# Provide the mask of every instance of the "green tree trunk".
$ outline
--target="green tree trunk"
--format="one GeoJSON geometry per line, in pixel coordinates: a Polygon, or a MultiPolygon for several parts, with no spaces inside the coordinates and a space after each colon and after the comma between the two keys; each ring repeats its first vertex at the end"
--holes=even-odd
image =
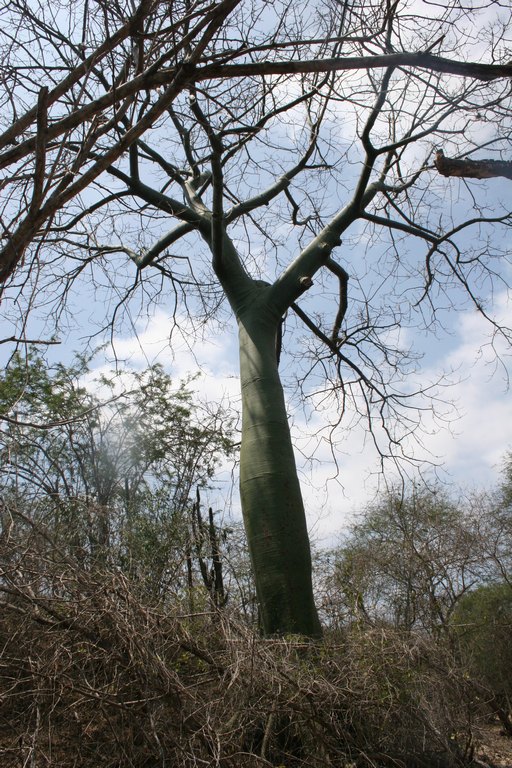
{"type": "Polygon", "coordinates": [[[270,299],[269,287],[256,282],[237,314],[239,330],[242,407],[242,442],[240,462],[240,483],[242,508],[265,635],[280,633],[295,633],[314,637],[322,634],[313,598],[310,548],[303,502],[296,468],[283,392],[276,361],[276,334],[282,318],[270,299]]]}

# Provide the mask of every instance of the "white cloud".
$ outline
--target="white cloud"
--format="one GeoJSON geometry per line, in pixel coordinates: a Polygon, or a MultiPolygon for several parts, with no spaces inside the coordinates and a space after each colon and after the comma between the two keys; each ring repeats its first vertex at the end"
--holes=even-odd
{"type": "MultiPolygon", "coordinates": [[[[213,337],[201,337],[201,328],[194,327],[190,318],[183,316],[171,316],[159,309],[146,323],[140,323],[136,335],[116,339],[114,348],[117,368],[122,372],[125,368],[139,370],[145,368],[152,364],[159,363],[177,382],[195,374],[199,375],[193,386],[194,390],[207,399],[213,401],[221,401],[227,398],[235,402],[239,399],[239,386],[236,359],[237,341],[236,332],[232,330],[220,331],[213,337]]],[[[102,358],[91,374],[91,378],[112,369],[112,363],[105,363],[102,358]]]]}
{"type": "MultiPolygon", "coordinates": [[[[491,346],[489,339],[489,323],[478,313],[474,311],[460,314],[457,329],[456,344],[441,362],[442,367],[458,369],[461,378],[455,392],[462,417],[454,424],[456,434],[452,435],[449,431],[438,431],[431,436],[429,442],[434,452],[445,457],[446,468],[458,483],[468,486],[480,486],[495,482],[498,478],[499,464],[505,452],[512,444],[512,411],[508,386],[508,376],[512,373],[505,340],[498,335],[491,346]]],[[[505,320],[511,309],[504,294],[497,298],[498,315],[505,320]]]]}

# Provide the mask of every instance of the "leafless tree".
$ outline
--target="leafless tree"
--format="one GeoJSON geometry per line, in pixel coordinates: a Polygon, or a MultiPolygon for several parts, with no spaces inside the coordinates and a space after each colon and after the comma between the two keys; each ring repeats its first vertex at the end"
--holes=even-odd
{"type": "Polygon", "coordinates": [[[488,578],[490,561],[485,544],[479,532],[474,507],[476,503],[465,498],[453,500],[442,487],[432,490],[413,487],[404,495],[401,488],[389,492],[365,510],[352,527],[335,557],[335,564],[330,581],[330,601],[335,613],[340,613],[346,622],[360,621],[369,626],[384,624],[400,631],[426,633],[437,638],[450,638],[453,628],[451,624],[452,614],[465,595],[488,578]]]}
{"type": "Polygon", "coordinates": [[[414,386],[417,353],[401,339],[407,328],[436,329],[446,321],[446,309],[468,301],[489,320],[494,331],[509,341],[511,333],[493,316],[492,294],[507,289],[507,253],[494,233],[512,222],[509,205],[461,182],[442,179],[434,166],[435,150],[443,149],[448,157],[471,159],[481,151],[505,162],[510,130],[510,54],[506,32],[511,10],[492,3],[434,5],[412,2],[350,4],[333,0],[294,3],[239,0],[131,4],[71,2],[63,6],[33,6],[17,0],[3,8],[3,108],[10,125],[0,139],[0,167],[6,171],[1,218],[5,241],[0,272],[7,315],[21,321],[8,337],[26,338],[28,308],[39,306],[57,311],[88,275],[98,300],[106,304],[111,322],[141,310],[135,300],[165,300],[177,323],[179,300],[197,321],[210,318],[226,298],[239,329],[243,407],[241,474],[242,504],[265,630],[318,634],[319,626],[312,598],[308,537],[277,362],[281,353],[283,320],[290,311],[306,331],[307,340],[294,347],[286,324],[285,351],[298,355],[302,392],[335,405],[335,423],[350,415],[365,421],[382,456],[400,454],[402,440],[417,427],[428,386],[414,386]]]}

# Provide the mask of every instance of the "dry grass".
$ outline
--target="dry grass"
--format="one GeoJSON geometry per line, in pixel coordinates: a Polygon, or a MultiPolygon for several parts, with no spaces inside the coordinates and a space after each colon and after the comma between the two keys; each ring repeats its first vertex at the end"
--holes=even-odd
{"type": "Polygon", "coordinates": [[[0,763],[3,768],[98,768],[184,768],[194,766],[267,766],[431,768],[470,765],[474,752],[475,710],[472,690],[448,652],[424,638],[402,636],[387,629],[355,628],[327,635],[322,643],[312,644],[296,638],[266,640],[227,611],[209,610],[191,616],[179,604],[149,605],[122,574],[80,567],[67,556],[47,555],[48,549],[31,535],[23,546],[5,543],[0,580],[1,609],[0,638],[0,763]]]}

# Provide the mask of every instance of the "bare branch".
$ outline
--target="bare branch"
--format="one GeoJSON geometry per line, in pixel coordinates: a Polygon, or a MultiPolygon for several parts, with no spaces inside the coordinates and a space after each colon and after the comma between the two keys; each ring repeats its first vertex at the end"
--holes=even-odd
{"type": "MultiPolygon", "coordinates": [[[[233,78],[268,75],[302,74],[395,68],[399,67],[421,69],[463,77],[468,77],[487,82],[502,78],[512,78],[512,64],[484,64],[476,62],[467,62],[448,59],[425,52],[405,53],[390,53],[371,56],[347,57],[330,59],[280,62],[259,62],[244,64],[209,65],[196,69],[195,81],[217,78],[233,78]]],[[[161,73],[162,81],[165,80],[165,73],[161,73]]]]}
{"type": "Polygon", "coordinates": [[[339,305],[332,332],[331,339],[334,344],[338,344],[340,340],[339,335],[340,329],[347,310],[348,303],[347,294],[349,275],[345,269],[330,257],[325,264],[328,270],[337,276],[339,281],[339,305]]]}
{"type": "Polygon", "coordinates": [[[436,152],[434,164],[439,173],[446,177],[458,177],[480,179],[502,177],[512,179],[512,161],[507,161],[488,159],[482,160],[460,159],[453,159],[445,157],[441,149],[436,152]]]}

